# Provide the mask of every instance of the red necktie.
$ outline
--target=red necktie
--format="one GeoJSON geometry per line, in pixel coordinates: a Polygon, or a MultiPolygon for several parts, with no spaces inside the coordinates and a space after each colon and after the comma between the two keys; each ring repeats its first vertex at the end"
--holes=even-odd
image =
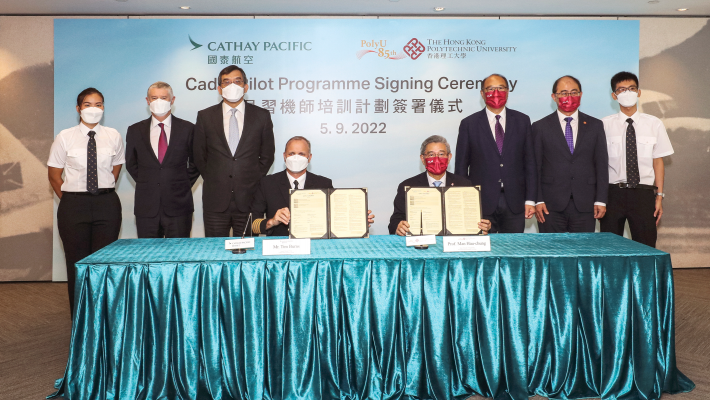
{"type": "Polygon", "coordinates": [[[162,123],[157,124],[160,126],[161,130],[158,146],[158,159],[161,164],[162,164],[164,157],[168,147],[168,143],[166,133],[164,129],[164,124],[162,123]]]}

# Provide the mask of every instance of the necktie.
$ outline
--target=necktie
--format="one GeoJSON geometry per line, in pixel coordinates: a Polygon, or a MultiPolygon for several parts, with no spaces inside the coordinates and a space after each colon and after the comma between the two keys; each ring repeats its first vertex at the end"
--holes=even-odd
{"type": "Polygon", "coordinates": [[[237,119],[235,114],[237,110],[235,107],[230,110],[231,114],[229,124],[229,147],[232,155],[234,155],[239,141],[239,128],[237,119]]]}
{"type": "Polygon", "coordinates": [[[161,131],[158,144],[158,159],[161,164],[162,164],[164,157],[168,147],[168,145],[166,133],[164,129],[164,124],[162,123],[157,124],[160,126],[161,131]]]}
{"type": "Polygon", "coordinates": [[[633,127],[633,119],[629,118],[627,120],[628,125],[626,133],[626,152],[627,174],[627,183],[629,187],[634,188],[640,183],[640,177],[638,163],[637,144],[634,125],[633,127]]]}
{"type": "Polygon", "coordinates": [[[565,138],[569,149],[571,154],[575,153],[574,152],[574,148],[573,131],[571,125],[571,121],[574,119],[571,117],[567,117],[563,119],[567,122],[565,128],[565,138]]]}
{"type": "Polygon", "coordinates": [[[502,154],[502,151],[504,139],[504,131],[502,125],[500,124],[500,120],[501,116],[496,114],[495,119],[496,117],[495,132],[495,138],[499,154],[502,154]]]}
{"type": "Polygon", "coordinates": [[[87,149],[87,191],[92,194],[97,195],[98,193],[97,164],[97,158],[96,141],[94,137],[96,133],[93,131],[88,131],[89,139],[87,149]]]}
{"type": "Polygon", "coordinates": [[[299,189],[299,182],[296,180],[294,180],[294,189],[299,189]]]}
{"type": "Polygon", "coordinates": [[[433,182],[435,187],[440,187],[442,183],[441,181],[435,181],[433,182]]]}

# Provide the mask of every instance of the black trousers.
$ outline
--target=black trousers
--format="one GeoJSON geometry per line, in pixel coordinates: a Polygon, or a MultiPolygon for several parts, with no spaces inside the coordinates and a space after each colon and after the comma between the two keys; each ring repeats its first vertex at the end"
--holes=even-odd
{"type": "Polygon", "coordinates": [[[619,188],[618,186],[610,185],[609,190],[607,210],[605,215],[600,221],[600,230],[603,232],[610,232],[619,235],[623,235],[624,231],[625,223],[628,219],[632,240],[654,247],[655,247],[657,239],[657,229],[654,216],[656,196],[652,189],[626,188],[619,188]]]}
{"type": "Polygon", "coordinates": [[[574,233],[583,233],[587,232],[591,233],[595,231],[596,223],[594,216],[594,212],[579,212],[576,207],[573,199],[570,199],[566,208],[560,212],[548,210],[549,214],[545,216],[545,223],[537,223],[541,233],[563,233],[567,232],[574,233]]]}
{"type": "Polygon", "coordinates": [[[180,216],[170,216],[165,213],[161,205],[156,216],[152,217],[140,217],[136,216],[136,221],[137,233],[139,238],[189,238],[192,225],[192,213],[180,216]]]}
{"type": "Polygon", "coordinates": [[[77,262],[118,239],[122,221],[121,204],[118,195],[114,192],[96,195],[84,193],[63,192],[57,211],[58,230],[61,238],[65,254],[69,298],[71,315],[74,316],[74,294],[77,262]]]}
{"type": "Polygon", "coordinates": [[[203,210],[203,217],[205,233],[205,237],[229,237],[231,230],[234,237],[241,237],[243,233],[249,213],[240,212],[234,199],[232,199],[227,210],[223,212],[214,212],[203,210]]]}
{"type": "Polygon", "coordinates": [[[514,214],[508,207],[504,192],[501,190],[499,195],[498,204],[493,214],[485,215],[482,216],[483,219],[487,219],[491,221],[491,228],[488,233],[523,233],[525,228],[525,213],[514,214]]]}

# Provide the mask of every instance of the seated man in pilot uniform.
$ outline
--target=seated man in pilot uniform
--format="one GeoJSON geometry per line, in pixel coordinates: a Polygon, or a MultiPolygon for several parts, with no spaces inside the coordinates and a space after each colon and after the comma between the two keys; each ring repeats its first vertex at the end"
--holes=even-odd
{"type": "MultiPolygon", "coordinates": [[[[263,177],[260,181],[252,203],[251,211],[254,216],[266,216],[266,218],[255,218],[251,226],[252,234],[264,234],[268,236],[289,236],[290,213],[289,208],[289,189],[333,189],[333,184],[331,179],[307,171],[307,167],[312,157],[310,141],[303,136],[295,136],[288,140],[283,154],[286,170],[263,177]]],[[[368,209],[368,221],[370,225],[374,222],[374,216],[368,209]]]]}

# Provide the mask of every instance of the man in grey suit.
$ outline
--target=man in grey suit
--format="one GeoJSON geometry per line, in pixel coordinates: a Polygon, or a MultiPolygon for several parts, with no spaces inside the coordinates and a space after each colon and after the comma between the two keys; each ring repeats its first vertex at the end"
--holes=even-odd
{"type": "Polygon", "coordinates": [[[533,138],[538,175],[538,193],[536,212],[540,232],[552,233],[563,232],[595,232],[596,219],[601,219],[605,215],[608,190],[608,161],[606,141],[603,123],[597,119],[578,111],[582,96],[581,82],[571,76],[564,76],[555,81],[552,90],[552,98],[558,105],[557,111],[532,124],[533,138]]]}
{"type": "Polygon", "coordinates": [[[218,76],[218,91],[224,100],[218,104],[198,112],[194,136],[194,152],[195,162],[204,179],[203,192],[203,215],[206,237],[227,237],[232,230],[234,236],[241,235],[244,229],[256,188],[260,179],[265,176],[273,163],[275,150],[274,143],[273,125],[269,111],[245,102],[243,96],[248,90],[248,82],[244,71],[238,66],[232,65],[223,69],[218,76]]]}

